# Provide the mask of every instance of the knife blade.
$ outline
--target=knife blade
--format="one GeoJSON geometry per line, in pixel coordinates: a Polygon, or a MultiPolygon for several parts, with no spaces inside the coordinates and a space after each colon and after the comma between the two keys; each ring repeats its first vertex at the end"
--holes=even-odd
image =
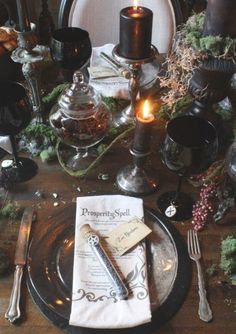
{"type": "Polygon", "coordinates": [[[33,208],[25,208],[21,221],[16,247],[14,263],[16,267],[15,268],[13,284],[12,290],[11,294],[8,308],[5,314],[5,318],[9,320],[12,324],[18,317],[19,319],[21,314],[19,304],[20,300],[21,288],[21,284],[23,272],[24,265],[26,264],[27,253],[32,222],[35,214],[33,208]]]}

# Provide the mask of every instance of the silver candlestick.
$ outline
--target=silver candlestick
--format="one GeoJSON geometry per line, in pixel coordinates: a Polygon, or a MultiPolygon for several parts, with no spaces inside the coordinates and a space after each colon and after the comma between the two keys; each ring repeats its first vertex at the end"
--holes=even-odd
{"type": "Polygon", "coordinates": [[[43,112],[43,107],[40,87],[40,83],[41,63],[45,58],[48,54],[48,48],[41,45],[37,45],[37,39],[36,35],[34,31],[35,25],[31,23],[31,31],[17,31],[18,35],[18,48],[13,51],[11,57],[14,62],[22,64],[22,71],[31,91],[32,98],[33,110],[35,114],[36,122],[41,123],[44,121],[43,112]]]}
{"type": "Polygon", "coordinates": [[[136,115],[136,125],[133,142],[131,147],[130,152],[133,157],[133,164],[127,166],[122,169],[119,172],[117,176],[117,183],[120,189],[130,194],[141,195],[148,194],[154,192],[157,188],[157,182],[154,178],[150,176],[147,170],[144,166],[147,158],[150,153],[151,132],[155,119],[154,115],[151,113],[149,113],[149,105],[147,99],[144,104],[143,110],[139,110],[136,115]]]}
{"type": "Polygon", "coordinates": [[[140,78],[141,68],[143,64],[151,63],[159,54],[158,50],[155,46],[151,45],[151,53],[150,57],[142,59],[131,59],[123,57],[119,53],[119,45],[116,45],[113,50],[112,53],[113,56],[119,63],[124,64],[128,67],[130,72],[129,87],[130,101],[131,101],[130,105],[123,110],[117,117],[114,117],[113,121],[114,125],[119,126],[125,124],[133,123],[135,120],[135,114],[134,110],[136,101],[140,90],[140,78]]]}

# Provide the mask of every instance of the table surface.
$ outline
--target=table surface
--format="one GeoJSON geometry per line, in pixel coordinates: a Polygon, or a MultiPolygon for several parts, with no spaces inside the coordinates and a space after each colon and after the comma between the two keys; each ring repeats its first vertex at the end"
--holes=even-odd
{"type": "MultiPolygon", "coordinates": [[[[38,164],[38,173],[31,181],[15,185],[9,193],[8,198],[17,202],[24,207],[33,206],[38,214],[32,233],[36,233],[42,224],[47,224],[51,215],[69,205],[77,196],[105,194],[122,194],[116,184],[116,177],[118,170],[132,160],[127,147],[124,143],[115,148],[103,158],[102,162],[83,180],[72,177],[65,173],[58,163],[44,164],[38,158],[34,159],[38,164]],[[98,179],[98,173],[109,173],[109,179],[105,181],[98,179]],[[40,189],[44,194],[44,198],[38,198],[34,193],[40,189]],[[52,193],[56,192],[59,196],[58,199],[53,198],[52,193]],[[55,207],[53,202],[58,202],[59,206],[55,207]],[[78,186],[81,192],[77,191],[78,186]]],[[[202,333],[227,334],[236,332],[236,287],[225,283],[222,272],[218,271],[217,275],[212,277],[206,276],[206,286],[209,301],[213,311],[213,321],[209,323],[202,322],[198,316],[198,295],[196,266],[193,262],[192,271],[192,283],[185,300],[181,307],[171,320],[158,330],[158,334],[166,333],[197,334],[202,333]]],[[[14,255],[19,226],[19,221],[14,223],[1,220],[0,225],[0,245],[10,257],[11,265],[9,273],[0,279],[0,334],[40,334],[44,333],[57,334],[62,332],[53,325],[42,315],[37,307],[33,302],[26,287],[25,276],[23,280],[21,305],[22,313],[22,320],[16,325],[10,324],[4,317],[8,304],[13,281],[14,265],[14,255]]],[[[234,208],[218,226],[211,221],[199,235],[203,257],[201,261],[204,269],[208,268],[213,264],[219,264],[219,251],[222,238],[236,232],[235,218],[236,212],[234,208]]],[[[167,170],[162,164],[158,153],[159,139],[154,142],[150,163],[152,174],[158,178],[159,187],[156,193],[143,197],[144,204],[156,210],[156,198],[164,191],[175,188],[176,182],[176,175],[167,170]]],[[[192,228],[190,221],[186,222],[173,223],[186,241],[187,230],[192,228]]],[[[196,199],[199,191],[186,181],[183,185],[183,190],[191,193],[196,199]]]]}

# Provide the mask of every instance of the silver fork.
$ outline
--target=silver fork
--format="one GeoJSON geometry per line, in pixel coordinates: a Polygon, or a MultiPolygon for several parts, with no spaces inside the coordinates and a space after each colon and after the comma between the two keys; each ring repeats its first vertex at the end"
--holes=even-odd
{"type": "Polygon", "coordinates": [[[198,291],[200,299],[199,302],[199,307],[198,312],[200,319],[206,322],[209,322],[212,318],[212,312],[207,300],[205,286],[203,274],[200,262],[201,254],[199,243],[198,239],[197,232],[193,230],[189,230],[187,236],[188,251],[190,258],[196,262],[198,275],[198,291]]]}

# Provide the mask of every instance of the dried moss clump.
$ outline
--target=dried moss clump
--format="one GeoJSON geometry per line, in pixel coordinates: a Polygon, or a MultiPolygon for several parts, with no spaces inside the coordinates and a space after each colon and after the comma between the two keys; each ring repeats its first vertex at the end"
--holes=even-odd
{"type": "Polygon", "coordinates": [[[232,236],[227,236],[227,238],[221,241],[221,254],[220,267],[224,272],[225,275],[231,275],[236,274],[236,239],[235,237],[231,235],[232,236]]]}
{"type": "Polygon", "coordinates": [[[208,36],[204,37],[202,33],[205,14],[202,13],[192,15],[185,24],[181,26],[176,35],[175,42],[173,49],[168,56],[166,60],[166,65],[168,69],[165,76],[160,76],[159,78],[161,87],[167,89],[167,91],[162,98],[163,102],[168,105],[171,109],[177,101],[187,94],[190,80],[192,76],[194,69],[198,67],[201,61],[214,57],[220,59],[229,59],[235,62],[236,46],[236,40],[235,38],[216,36],[208,36]]]}

